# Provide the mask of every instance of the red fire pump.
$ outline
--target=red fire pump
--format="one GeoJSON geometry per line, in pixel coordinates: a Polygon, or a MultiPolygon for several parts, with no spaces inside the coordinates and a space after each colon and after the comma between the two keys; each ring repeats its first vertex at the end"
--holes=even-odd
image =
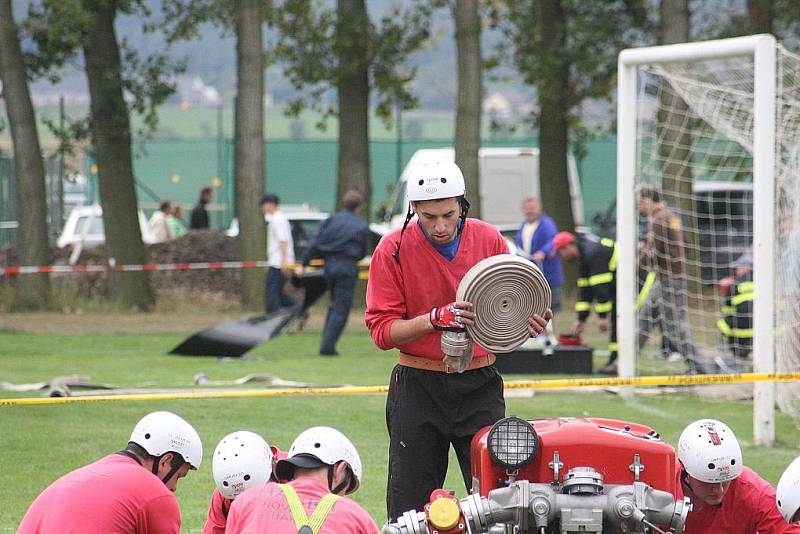
{"type": "Polygon", "coordinates": [[[384,528],[384,534],[448,534],[481,533],[495,534],[652,533],[681,532],[691,507],[688,498],[675,502],[675,453],[671,446],[663,442],[655,431],[647,426],[610,419],[592,418],[561,418],[526,421],[516,417],[509,417],[477,432],[472,441],[473,488],[469,497],[458,500],[447,492],[435,490],[423,512],[409,511],[384,528]]]}

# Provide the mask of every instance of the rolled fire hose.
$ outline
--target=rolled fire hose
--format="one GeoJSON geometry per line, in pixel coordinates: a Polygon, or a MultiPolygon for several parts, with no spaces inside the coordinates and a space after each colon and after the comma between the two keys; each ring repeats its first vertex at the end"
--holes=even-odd
{"type": "MultiPolygon", "coordinates": [[[[513,351],[529,339],[528,326],[528,318],[535,314],[543,316],[551,304],[551,290],[542,272],[533,262],[516,255],[504,254],[484,259],[475,265],[464,275],[457,290],[456,299],[472,303],[476,319],[474,324],[466,327],[467,336],[474,342],[494,353],[504,353],[513,351]]],[[[443,335],[442,345],[444,350],[445,339],[443,335]]]]}

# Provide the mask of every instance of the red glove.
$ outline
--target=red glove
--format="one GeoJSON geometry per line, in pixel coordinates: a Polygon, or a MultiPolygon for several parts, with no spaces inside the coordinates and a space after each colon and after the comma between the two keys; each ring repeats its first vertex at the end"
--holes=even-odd
{"type": "Polygon", "coordinates": [[[460,321],[459,313],[460,309],[455,306],[454,302],[441,307],[432,309],[429,315],[430,321],[435,330],[446,331],[461,332],[465,330],[463,325],[460,321]]]}

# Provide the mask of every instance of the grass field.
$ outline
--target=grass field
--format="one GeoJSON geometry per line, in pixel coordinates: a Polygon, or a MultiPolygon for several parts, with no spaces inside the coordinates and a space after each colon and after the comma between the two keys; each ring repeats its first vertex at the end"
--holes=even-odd
{"type": "MultiPolygon", "coordinates": [[[[385,518],[384,500],[387,452],[383,394],[363,396],[297,397],[289,398],[120,402],[65,405],[0,407],[0,451],[4,484],[0,485],[0,531],[13,532],[31,500],[56,477],[124,446],[135,422],[147,412],[165,408],[179,413],[196,426],[205,443],[205,462],[200,471],[189,475],[178,487],[185,532],[200,532],[213,486],[210,457],[219,438],[234,430],[249,429],[260,433],[271,443],[285,449],[299,432],[312,425],[325,424],[340,428],[357,444],[366,468],[362,488],[353,496],[381,523],[385,518]]],[[[317,357],[318,333],[314,331],[284,335],[257,348],[247,360],[225,360],[169,356],[165,353],[205,320],[209,325],[229,316],[207,315],[202,310],[180,316],[89,313],[78,318],[59,314],[0,315],[0,380],[16,383],[39,382],[64,374],[89,374],[94,382],[130,387],[192,388],[194,375],[201,372],[215,380],[235,379],[251,373],[269,373],[284,379],[323,384],[384,385],[394,362],[394,355],[376,350],[360,323],[351,320],[352,329],[340,341],[341,358],[317,357]]],[[[702,416],[721,418],[730,424],[744,445],[745,462],[774,484],[785,466],[799,453],[800,433],[786,416],[777,417],[777,447],[767,449],[752,447],[752,403],[745,401],[701,400],[689,394],[639,396],[629,402],[611,394],[566,392],[507,398],[507,413],[532,418],[564,415],[613,417],[647,424],[659,431],[667,442],[675,443],[684,425],[702,416]]],[[[445,486],[462,496],[466,493],[452,464],[445,486]]],[[[4,393],[4,397],[41,394],[4,393]]]]}

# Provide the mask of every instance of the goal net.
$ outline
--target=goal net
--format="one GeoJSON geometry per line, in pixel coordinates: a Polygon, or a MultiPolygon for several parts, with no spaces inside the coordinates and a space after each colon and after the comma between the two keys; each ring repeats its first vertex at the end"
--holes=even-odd
{"type": "MultiPolygon", "coordinates": [[[[752,36],[747,38],[626,51],[620,59],[618,234],[622,254],[618,293],[621,329],[632,326],[637,336],[621,336],[621,368],[636,374],[799,371],[800,367],[800,169],[800,58],[777,45],[771,36],[752,36]],[[626,52],[637,52],[624,63],[626,52]]],[[[782,383],[760,391],[768,411],[776,399],[781,409],[800,417],[800,384],[782,383]]]]}

